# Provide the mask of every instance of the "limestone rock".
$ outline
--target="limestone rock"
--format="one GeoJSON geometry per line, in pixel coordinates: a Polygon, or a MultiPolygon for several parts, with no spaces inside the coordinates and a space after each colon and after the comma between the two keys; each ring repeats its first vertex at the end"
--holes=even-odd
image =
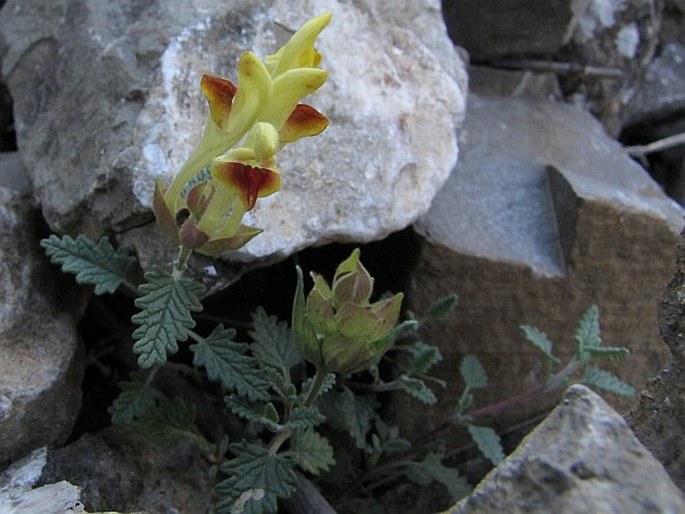
{"type": "Polygon", "coordinates": [[[661,298],[659,317],[659,325],[662,337],[671,353],[672,361],[668,369],[660,372],[647,386],[640,399],[640,404],[629,415],[627,419],[639,439],[665,467],[673,480],[681,489],[685,488],[685,342],[682,337],[685,332],[685,233],[682,233],[676,251],[676,271],[661,298]]]}
{"type": "Polygon", "coordinates": [[[115,509],[123,512],[140,510],[153,514],[176,512],[187,514],[203,514],[210,511],[213,485],[196,450],[188,444],[170,448],[159,446],[144,436],[138,434],[129,427],[117,426],[95,434],[85,434],[72,443],[62,448],[50,450],[41,478],[41,483],[49,483],[60,480],[67,480],[81,488],[81,499],[87,511],[107,511],[115,509]]]}
{"type": "Polygon", "coordinates": [[[451,514],[488,514],[496,512],[536,514],[562,512],[566,514],[607,514],[637,512],[679,513],[685,511],[685,499],[682,492],[674,485],[661,465],[635,437],[623,419],[598,396],[584,386],[576,385],[568,389],[561,404],[534,431],[529,434],[515,451],[482,481],[472,494],[447,512],[451,514]]]}
{"type": "MultiPolygon", "coordinates": [[[[262,202],[245,221],[266,229],[235,258],[246,260],[283,257],[305,246],[333,241],[369,241],[406,226],[427,210],[434,195],[446,179],[457,157],[455,132],[464,110],[465,72],[446,34],[437,0],[386,2],[311,0],[294,9],[287,0],[219,2],[207,0],[196,2],[59,0],[47,4],[40,0],[7,1],[0,17],[0,34],[6,43],[2,71],[14,99],[18,146],[48,223],[54,230],[97,235],[108,228],[120,233],[150,222],[150,199],[155,178],[169,180],[189,154],[204,124],[208,107],[199,90],[200,77],[205,71],[232,78],[240,52],[249,48],[262,56],[275,50],[308,16],[332,10],[334,19],[319,40],[330,81],[309,100],[332,120],[329,129],[314,141],[302,141],[285,149],[278,159],[284,175],[283,192],[262,202]]],[[[145,251],[156,246],[157,231],[142,231],[140,235],[126,239],[152,262],[156,257],[145,251]]],[[[169,261],[168,253],[158,259],[169,261]]]]}
{"type": "MultiPolygon", "coordinates": [[[[427,213],[415,226],[424,243],[408,297],[408,307],[418,313],[443,295],[457,291],[461,300],[452,318],[444,324],[426,327],[423,337],[439,346],[445,358],[436,368],[438,376],[450,385],[439,394],[439,404],[429,412],[407,407],[399,397],[395,407],[400,425],[417,435],[448,418],[463,388],[455,371],[463,355],[476,354],[489,375],[489,388],[476,392],[476,408],[491,404],[535,387],[544,378],[545,364],[541,352],[525,341],[519,325],[528,323],[547,333],[559,358],[568,358],[574,350],[573,335],[579,319],[591,304],[598,304],[605,346],[626,346],[633,352],[627,361],[610,368],[637,389],[667,363],[667,349],[657,340],[656,301],[671,273],[671,250],[682,225],[682,209],[665,196],[647,174],[606,134],[599,123],[583,110],[554,102],[531,99],[482,98],[470,96],[459,164],[427,213]]],[[[500,420],[505,427],[547,410],[557,399],[547,397],[503,414],[500,420]]]]}
{"type": "MultiPolygon", "coordinates": [[[[79,409],[81,394],[80,385],[84,364],[80,356],[77,334],[73,317],[57,308],[49,285],[55,281],[47,275],[54,272],[40,250],[36,236],[36,212],[26,197],[6,189],[0,188],[0,274],[3,278],[0,287],[0,297],[4,300],[0,306],[0,466],[7,465],[13,460],[39,446],[63,443],[69,435],[79,409]]],[[[72,307],[78,305],[76,298],[70,306],[69,290],[60,291],[62,304],[72,307]]]]}

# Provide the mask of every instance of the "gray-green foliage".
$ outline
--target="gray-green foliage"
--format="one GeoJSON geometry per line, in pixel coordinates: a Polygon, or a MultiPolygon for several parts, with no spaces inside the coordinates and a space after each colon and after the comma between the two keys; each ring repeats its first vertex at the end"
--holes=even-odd
{"type": "Polygon", "coordinates": [[[40,244],[53,263],[60,264],[62,272],[75,274],[76,283],[94,285],[94,294],[114,293],[125,279],[136,259],[123,249],[114,249],[106,237],[102,237],[97,243],[82,235],[76,237],[52,235],[48,238],[41,240],[40,244]]]}
{"type": "Polygon", "coordinates": [[[156,267],[144,274],[146,282],[139,287],[142,296],[136,299],[135,306],[142,310],[131,318],[134,323],[140,325],[133,333],[134,340],[133,351],[139,355],[138,361],[139,367],[146,368],[166,363],[167,355],[178,352],[178,343],[188,339],[188,330],[196,326],[191,313],[201,311],[202,307],[199,298],[205,291],[205,287],[201,284],[165,271],[156,267]]]}
{"type": "MultiPolygon", "coordinates": [[[[627,358],[630,353],[627,348],[602,346],[602,341],[599,317],[599,308],[593,304],[582,316],[574,333],[575,349],[574,355],[562,370],[548,379],[548,384],[563,385],[567,383],[575,372],[580,371],[582,375],[581,382],[615,394],[630,396],[635,394],[634,388],[624,382],[612,373],[596,366],[595,361],[602,360],[618,360],[627,358]]],[[[540,349],[548,360],[556,364],[562,362],[553,354],[552,345],[545,333],[533,327],[522,324],[521,328],[527,340],[540,349]]]]}

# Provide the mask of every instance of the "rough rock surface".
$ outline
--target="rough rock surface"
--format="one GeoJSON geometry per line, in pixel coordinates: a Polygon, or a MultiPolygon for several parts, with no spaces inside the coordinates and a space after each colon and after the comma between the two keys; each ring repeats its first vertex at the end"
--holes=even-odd
{"type": "Polygon", "coordinates": [[[671,353],[672,361],[668,369],[662,371],[650,382],[641,396],[639,406],[632,411],[627,418],[636,435],[640,440],[664,466],[673,480],[681,489],[685,489],[685,233],[682,233],[676,251],[676,271],[661,298],[659,317],[659,325],[662,336],[671,353]]]}
{"type": "Polygon", "coordinates": [[[597,395],[584,386],[576,385],[568,389],[561,404],[532,432],[526,437],[517,450],[484,479],[472,494],[447,512],[451,514],[490,514],[496,512],[512,514],[526,514],[558,512],[568,514],[666,513],[675,514],[685,511],[685,497],[669,478],[663,467],[635,437],[623,419],[597,395]]]}
{"type": "MultiPolygon", "coordinates": [[[[262,202],[245,221],[267,229],[236,257],[246,260],[284,256],[311,244],[339,240],[369,241],[404,227],[427,210],[434,195],[447,178],[457,156],[455,132],[464,110],[465,73],[444,29],[438,0],[392,2],[309,0],[294,10],[288,1],[174,2],[128,0],[120,2],[23,0],[6,2],[0,18],[0,34],[4,40],[3,74],[14,99],[18,144],[48,224],[55,230],[96,235],[109,228],[121,233],[150,222],[150,198],[156,176],[168,180],[180,167],[201,132],[208,107],[198,88],[202,73],[208,72],[232,78],[240,52],[249,48],[261,55],[273,52],[307,17],[330,9],[334,20],[322,35],[319,44],[330,79],[326,85],[310,102],[330,117],[331,127],[313,143],[304,141],[285,149],[279,157],[285,184],[282,193],[262,202]]],[[[126,240],[140,250],[144,260],[154,260],[156,231],[141,229],[126,240]]]]}
{"type": "MultiPolygon", "coordinates": [[[[16,192],[0,187],[0,274],[3,278],[0,284],[0,408],[0,468],[39,446],[63,443],[69,435],[79,409],[81,395],[80,384],[84,365],[80,356],[78,340],[74,320],[71,314],[57,309],[53,292],[47,290],[55,280],[48,277],[52,271],[45,257],[41,255],[36,236],[36,212],[27,198],[16,192]]],[[[63,305],[70,304],[69,289],[59,291],[63,305]]],[[[74,297],[72,307],[77,307],[78,301],[74,297]]]]}
{"type": "Polygon", "coordinates": [[[166,514],[172,512],[187,514],[203,514],[209,511],[212,504],[212,483],[207,474],[207,470],[202,468],[198,454],[191,446],[183,445],[173,448],[166,448],[155,445],[150,440],[126,427],[117,426],[95,434],[86,434],[65,447],[49,451],[46,465],[39,480],[43,483],[50,483],[60,480],[67,480],[81,489],[81,499],[87,511],[101,511],[118,510],[125,512],[132,510],[141,510],[151,514],[166,514]]]}
{"type": "MultiPolygon", "coordinates": [[[[396,408],[401,425],[416,434],[447,418],[463,386],[454,374],[462,357],[472,352],[481,360],[490,378],[488,388],[476,394],[477,407],[489,405],[536,386],[545,374],[542,354],[525,340],[518,325],[531,324],[547,333],[559,358],[566,359],[573,351],[573,336],[578,320],[590,305],[598,304],[605,345],[626,346],[632,351],[629,362],[611,368],[637,389],[667,363],[667,350],[658,340],[655,303],[671,274],[671,252],[682,224],[682,209],[667,198],[649,177],[603,130],[601,125],[583,110],[549,101],[529,99],[480,98],[472,94],[466,119],[460,162],[427,214],[415,226],[425,241],[407,301],[415,313],[449,292],[458,292],[461,301],[449,322],[425,328],[425,339],[438,344],[445,358],[436,371],[449,385],[429,414],[403,405],[398,397],[396,408]]],[[[548,397],[504,414],[499,420],[506,426],[546,410],[556,399],[548,397]]]]}

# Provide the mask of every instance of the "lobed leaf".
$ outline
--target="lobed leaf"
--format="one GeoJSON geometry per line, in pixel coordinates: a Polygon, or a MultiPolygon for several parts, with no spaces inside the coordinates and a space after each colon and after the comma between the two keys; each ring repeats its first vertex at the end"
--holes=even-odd
{"type": "Polygon", "coordinates": [[[458,295],[455,293],[451,293],[437,300],[425,310],[422,316],[433,322],[441,322],[447,319],[453,312],[458,302],[458,295]]]}
{"type": "Polygon", "coordinates": [[[470,389],[479,389],[487,387],[487,374],[477,358],[473,355],[466,355],[462,360],[460,367],[460,373],[466,385],[470,389]]]}
{"type": "Polygon", "coordinates": [[[262,424],[266,428],[271,431],[275,431],[279,429],[278,422],[278,416],[274,421],[273,414],[273,404],[256,403],[250,402],[247,398],[233,394],[224,397],[227,408],[236,415],[244,419],[262,424]],[[270,409],[267,405],[271,405],[270,409]]]}
{"type": "Polygon", "coordinates": [[[240,395],[245,396],[251,401],[266,400],[269,396],[268,392],[270,384],[263,370],[259,369],[257,360],[253,357],[245,354],[248,349],[248,344],[233,341],[236,334],[235,330],[225,328],[219,323],[207,338],[190,346],[190,350],[194,353],[193,362],[194,366],[204,367],[210,380],[218,380],[228,388],[236,390],[240,395]]]}
{"type": "Polygon", "coordinates": [[[191,313],[203,310],[199,298],[205,291],[205,287],[201,284],[188,279],[173,276],[160,268],[156,267],[145,274],[146,283],[142,284],[139,289],[144,295],[135,300],[135,305],[142,310],[131,318],[134,323],[140,325],[133,333],[134,340],[133,351],[139,355],[138,364],[143,368],[164,364],[168,355],[178,352],[178,343],[187,340],[188,330],[196,326],[191,313]]]}
{"type": "Polygon", "coordinates": [[[595,348],[601,346],[602,341],[601,338],[599,322],[599,310],[596,305],[592,305],[581,318],[575,333],[574,338],[576,342],[576,354],[578,359],[581,360],[585,358],[587,348],[595,348]]]}
{"type": "Polygon", "coordinates": [[[406,475],[411,481],[420,485],[427,485],[432,481],[436,481],[444,485],[448,490],[454,501],[464,497],[471,492],[471,488],[466,479],[460,475],[456,469],[448,467],[442,464],[441,454],[434,452],[430,452],[422,461],[412,462],[408,463],[407,468],[406,475]]]}
{"type": "Polygon", "coordinates": [[[299,430],[306,430],[312,428],[326,420],[326,418],[317,407],[313,406],[309,407],[303,406],[298,406],[293,409],[287,423],[294,429],[299,430]]]}
{"type": "Polygon", "coordinates": [[[373,396],[364,396],[356,395],[346,387],[343,391],[330,393],[320,399],[318,404],[329,425],[337,429],[348,433],[354,440],[358,449],[366,449],[366,436],[371,427],[372,420],[377,416],[376,411],[378,404],[373,396]]]}
{"type": "Polygon", "coordinates": [[[586,365],[585,372],[582,382],[588,385],[594,386],[619,395],[627,396],[631,396],[635,395],[635,389],[610,372],[592,365],[586,365]]]}
{"type": "Polygon", "coordinates": [[[197,412],[195,407],[191,405],[187,405],[182,398],[177,397],[172,400],[165,397],[160,400],[157,406],[147,411],[144,415],[140,417],[139,424],[141,431],[153,440],[159,444],[170,446],[190,437],[195,438],[193,430],[197,412]]]}
{"type": "Polygon", "coordinates": [[[552,354],[552,343],[548,338],[546,333],[530,325],[521,325],[520,327],[528,341],[538,348],[551,362],[560,363],[559,359],[552,354]]]}
{"type": "Polygon", "coordinates": [[[303,431],[296,431],[293,435],[287,456],[293,459],[296,464],[304,471],[318,476],[321,471],[329,471],[330,466],[335,465],[334,453],[333,449],[327,439],[312,429],[303,431]]]}
{"type": "Polygon", "coordinates": [[[473,425],[470,424],[466,427],[469,433],[483,455],[495,465],[497,465],[505,458],[503,451],[500,438],[492,428],[473,425]]]}
{"type": "Polygon", "coordinates": [[[127,424],[142,416],[156,405],[157,401],[163,397],[162,393],[147,383],[141,382],[120,382],[119,384],[121,391],[108,410],[113,424],[127,424]]]}
{"type": "Polygon", "coordinates": [[[396,381],[397,384],[401,389],[422,402],[428,404],[434,404],[437,402],[437,398],[431,389],[427,386],[423,380],[405,375],[401,375],[396,381]]]}
{"type": "Polygon", "coordinates": [[[252,314],[253,330],[248,333],[252,337],[253,342],[250,348],[254,355],[265,364],[280,369],[288,370],[300,362],[301,358],[295,348],[291,332],[288,328],[287,323],[280,321],[274,316],[269,316],[260,305],[252,314]]]}
{"type": "Polygon", "coordinates": [[[99,295],[106,293],[114,293],[125,279],[131,267],[136,259],[121,248],[115,250],[105,236],[96,243],[81,234],[74,239],[67,235],[60,237],[53,234],[48,238],[40,241],[40,245],[53,263],[60,264],[62,272],[76,274],[75,281],[80,284],[95,285],[94,294],[99,295]]]}
{"type": "Polygon", "coordinates": [[[221,465],[221,471],[230,476],[218,484],[216,489],[223,498],[217,508],[217,513],[264,512],[274,513],[277,509],[277,498],[289,498],[295,490],[296,475],[293,469],[294,463],[280,454],[271,452],[266,448],[244,442],[239,444],[231,444],[230,448],[235,458],[221,465]]]}
{"type": "Polygon", "coordinates": [[[408,368],[414,373],[425,373],[433,366],[443,359],[441,352],[436,346],[424,343],[425,342],[418,341],[408,347],[409,351],[412,356],[411,360],[408,364],[408,368]]]}
{"type": "Polygon", "coordinates": [[[623,347],[586,347],[585,351],[588,356],[593,359],[599,359],[618,360],[626,358],[630,355],[630,349],[623,347]]]}

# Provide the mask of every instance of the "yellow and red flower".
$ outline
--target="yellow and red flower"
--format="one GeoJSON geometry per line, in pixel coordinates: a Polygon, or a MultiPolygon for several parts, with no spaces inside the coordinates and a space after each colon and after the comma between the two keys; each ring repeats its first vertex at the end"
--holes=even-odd
{"type": "Polygon", "coordinates": [[[237,86],[228,80],[210,75],[203,75],[201,89],[209,104],[210,114],[199,145],[183,166],[168,189],[158,180],[152,204],[160,227],[176,241],[198,252],[213,255],[242,246],[261,230],[239,224],[244,213],[254,208],[257,199],[277,192],[281,186],[281,179],[275,156],[282,147],[303,137],[318,135],[328,126],[328,119],[311,106],[299,103],[301,99],[321,88],[327,77],[326,72],[318,67],[321,57],[314,47],[315,40],[331,19],[330,12],[308,20],[281,49],[261,60],[251,52],[246,52],[239,58],[237,86]]]}

